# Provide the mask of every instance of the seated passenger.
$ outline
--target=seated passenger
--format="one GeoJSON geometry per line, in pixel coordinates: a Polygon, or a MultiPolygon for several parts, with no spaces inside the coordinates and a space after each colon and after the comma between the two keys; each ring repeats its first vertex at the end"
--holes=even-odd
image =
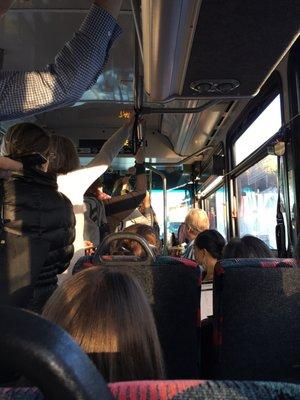
{"type": "Polygon", "coordinates": [[[202,282],[213,281],[214,268],[218,260],[222,259],[222,252],[226,242],[222,235],[218,231],[210,229],[212,230],[206,230],[198,234],[194,242],[194,253],[195,259],[203,268],[205,273],[205,277],[202,282]]]}
{"type": "MultiPolygon", "coordinates": [[[[28,285],[32,284],[34,288],[30,304],[18,304],[21,306],[39,312],[42,307],[57,286],[57,274],[63,272],[67,267],[73,255],[73,242],[75,234],[75,220],[72,205],[66,197],[57,191],[56,175],[47,172],[50,155],[50,137],[42,128],[30,123],[21,123],[10,128],[4,137],[0,153],[22,163],[22,170],[12,172],[9,180],[3,181],[4,199],[3,203],[5,224],[3,229],[7,234],[5,246],[10,252],[19,237],[19,245],[16,249],[17,253],[5,258],[7,265],[1,265],[2,277],[4,273],[9,274],[12,282],[8,281],[7,285],[28,285]],[[32,266],[33,258],[35,267],[34,272],[32,266]],[[22,262],[22,271],[18,266],[22,262]],[[21,236],[25,241],[20,241],[21,236]],[[37,241],[42,245],[36,245],[37,241]],[[16,280],[20,280],[19,284],[16,280]]],[[[19,287],[19,291],[23,288],[19,287]]]]}
{"type": "Polygon", "coordinates": [[[256,237],[250,235],[246,235],[241,238],[232,238],[227,244],[224,248],[223,255],[223,259],[232,258],[273,258],[273,254],[267,245],[260,239],[256,237]]]}
{"type": "Polygon", "coordinates": [[[222,251],[226,242],[222,235],[218,231],[210,229],[212,230],[206,230],[198,234],[194,242],[194,252],[195,258],[198,264],[201,265],[202,271],[201,300],[201,319],[203,320],[209,317],[213,314],[213,286],[212,284],[215,266],[218,260],[222,259],[222,251]]]}
{"type": "MultiPolygon", "coordinates": [[[[135,224],[126,228],[121,232],[126,233],[131,233],[139,235],[143,237],[147,241],[149,245],[156,255],[160,254],[162,249],[162,245],[159,237],[157,233],[156,229],[148,225],[142,224],[135,224]]],[[[128,240],[124,240],[124,246],[133,254],[142,257],[146,255],[140,244],[133,240],[132,241],[128,240]]]]}
{"type": "Polygon", "coordinates": [[[144,293],[139,284],[134,277],[116,268],[101,268],[95,267],[79,273],[63,283],[52,296],[47,303],[43,313],[46,318],[59,325],[67,331],[91,358],[107,382],[138,380],[155,380],[164,378],[164,369],[161,349],[152,312],[144,293]]]}
{"type": "Polygon", "coordinates": [[[183,254],[183,258],[195,259],[194,252],[194,241],[198,234],[203,231],[209,229],[209,220],[207,214],[204,210],[194,208],[189,211],[185,219],[185,236],[189,241],[189,242],[183,254]]]}

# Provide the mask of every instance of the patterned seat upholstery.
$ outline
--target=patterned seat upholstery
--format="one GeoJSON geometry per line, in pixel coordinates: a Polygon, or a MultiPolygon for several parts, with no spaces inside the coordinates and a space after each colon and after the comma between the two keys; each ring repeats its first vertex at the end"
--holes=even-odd
{"type": "Polygon", "coordinates": [[[300,394],[300,386],[295,384],[271,382],[231,381],[208,381],[204,383],[196,386],[194,385],[180,392],[171,399],[174,400],[229,400],[295,400],[299,398],[300,394]]]}
{"type": "MultiPolygon", "coordinates": [[[[300,386],[295,384],[271,382],[256,382],[246,381],[242,382],[236,381],[204,381],[192,380],[182,381],[145,381],[119,382],[108,385],[113,395],[116,400],[201,400],[284,400],[298,400],[300,397],[300,386]]],[[[0,399],[5,400],[46,400],[39,390],[35,388],[0,388],[0,399]]]]}
{"type": "MultiPolygon", "coordinates": [[[[200,377],[200,320],[201,273],[195,261],[166,256],[150,257],[147,262],[142,262],[142,258],[117,255],[110,255],[110,245],[113,241],[123,238],[122,233],[108,236],[97,253],[93,256],[82,259],[74,272],[96,265],[100,267],[107,266],[117,266],[134,275],[139,281],[149,301],[152,308],[165,361],[166,377],[170,379],[194,379],[200,377]],[[105,254],[109,254],[108,258],[105,254]]],[[[133,238],[138,238],[138,235],[133,235],[133,238]]]]}
{"type": "Polygon", "coordinates": [[[214,286],[214,344],[216,352],[215,373],[215,378],[222,379],[300,381],[300,316],[300,269],[294,260],[290,259],[227,259],[218,262],[215,269],[214,286]]]}
{"type": "Polygon", "coordinates": [[[114,397],[118,400],[161,400],[167,400],[172,399],[175,395],[195,386],[201,385],[204,381],[194,380],[171,380],[169,381],[140,381],[124,382],[120,382],[109,384],[109,387],[112,392],[114,397]]]}
{"type": "Polygon", "coordinates": [[[200,303],[199,280],[199,270],[195,262],[186,264],[185,260],[175,259],[171,257],[164,257],[161,259],[157,259],[154,265],[128,265],[120,263],[125,270],[132,273],[139,281],[145,292],[150,302],[155,319],[159,337],[164,356],[167,378],[170,379],[192,379],[199,378],[200,374],[200,361],[199,318],[199,307],[200,303]]]}

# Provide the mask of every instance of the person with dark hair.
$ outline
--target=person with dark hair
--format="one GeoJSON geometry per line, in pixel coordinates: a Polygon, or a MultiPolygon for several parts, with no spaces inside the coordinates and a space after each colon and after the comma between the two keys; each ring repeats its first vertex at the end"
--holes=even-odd
{"type": "MultiPolygon", "coordinates": [[[[0,120],[14,119],[70,105],[74,103],[94,84],[101,73],[107,60],[110,49],[114,41],[120,35],[121,30],[116,21],[121,7],[122,0],[94,0],[86,17],[78,30],[71,40],[66,43],[55,58],[54,62],[39,70],[33,71],[0,71],[0,120]]],[[[0,0],[0,19],[12,5],[13,0],[0,0]]]]}
{"type": "MultiPolygon", "coordinates": [[[[12,287],[16,288],[15,293],[30,290],[30,299],[25,301],[25,297],[12,304],[39,312],[46,301],[57,286],[57,274],[63,272],[67,267],[73,255],[73,243],[75,235],[75,219],[72,205],[66,197],[57,191],[56,175],[47,173],[50,155],[50,136],[39,126],[29,123],[22,123],[11,127],[4,137],[1,147],[2,155],[7,156],[23,165],[20,170],[11,172],[10,179],[3,181],[3,212],[5,243],[3,248],[7,256],[2,259],[0,283],[5,274],[10,277],[7,283],[8,291],[12,292],[12,287]]],[[[1,296],[4,290],[2,286],[1,296]]]]}
{"type": "Polygon", "coordinates": [[[213,279],[214,268],[218,260],[222,259],[222,252],[226,242],[223,236],[217,231],[212,229],[208,229],[198,234],[194,242],[194,252],[195,258],[199,265],[203,266],[205,273],[204,281],[212,281],[213,279]]]}
{"type": "MultiPolygon", "coordinates": [[[[121,231],[127,233],[131,233],[136,234],[143,237],[148,243],[153,250],[156,255],[158,255],[161,253],[162,245],[156,229],[154,227],[144,224],[134,224],[121,231]]],[[[133,240],[125,240],[125,247],[129,250],[135,255],[140,257],[145,256],[144,250],[142,248],[140,244],[133,240]]]]}
{"type": "Polygon", "coordinates": [[[164,362],[153,315],[150,306],[142,289],[134,277],[116,267],[111,268],[103,267],[95,267],[79,272],[60,286],[48,301],[44,309],[43,314],[47,319],[59,325],[67,331],[90,357],[107,382],[138,380],[155,380],[164,378],[164,362]]]}
{"type": "Polygon", "coordinates": [[[260,239],[254,236],[250,235],[246,235],[241,238],[232,238],[227,244],[224,248],[223,255],[223,259],[230,258],[273,258],[273,254],[267,245],[260,239]]]}

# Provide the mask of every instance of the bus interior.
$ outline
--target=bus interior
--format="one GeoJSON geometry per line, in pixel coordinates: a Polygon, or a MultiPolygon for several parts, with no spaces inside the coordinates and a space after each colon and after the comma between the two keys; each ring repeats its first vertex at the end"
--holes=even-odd
{"type": "MultiPolygon", "coordinates": [[[[21,121],[32,122],[53,133],[70,137],[76,145],[82,166],[91,160],[110,136],[125,123],[130,112],[143,119],[105,174],[107,181],[124,175],[134,163],[134,151],[141,145],[145,148],[146,164],[152,205],[156,213],[166,256],[171,245],[171,233],[176,234],[190,207],[203,208],[207,213],[211,229],[216,229],[227,239],[251,234],[265,242],[276,258],[286,259],[294,257],[300,225],[300,159],[298,151],[300,144],[300,2],[293,0],[227,0],[124,0],[118,20],[123,32],[112,48],[109,59],[96,84],[73,105],[18,120],[0,122],[0,131],[3,135],[11,125],[21,121]]],[[[52,62],[58,51],[77,29],[91,5],[88,0],[17,0],[0,23],[0,65],[3,70],[29,71],[38,69],[52,62]]],[[[290,376],[292,382],[300,382],[299,365],[295,360],[294,371],[290,376]]],[[[294,340],[293,351],[300,352],[299,338],[294,340]]],[[[203,377],[186,375],[174,378],[198,379],[203,377]]],[[[286,283],[300,278],[299,274],[294,278],[288,275],[286,283]]],[[[225,374],[204,377],[224,379],[225,374]]],[[[299,292],[293,292],[298,299],[299,313],[299,292]]]]}

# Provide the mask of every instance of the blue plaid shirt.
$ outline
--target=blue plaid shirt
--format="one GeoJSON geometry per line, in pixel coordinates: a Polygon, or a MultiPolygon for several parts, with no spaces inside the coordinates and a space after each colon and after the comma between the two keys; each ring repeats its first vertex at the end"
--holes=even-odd
{"type": "Polygon", "coordinates": [[[78,31],[69,42],[67,42],[55,58],[54,64],[46,66],[43,70],[27,72],[13,71],[0,71],[0,121],[19,118],[25,116],[73,104],[94,84],[101,73],[108,58],[108,53],[114,40],[120,35],[121,30],[113,17],[103,9],[93,4],[78,31]]]}

